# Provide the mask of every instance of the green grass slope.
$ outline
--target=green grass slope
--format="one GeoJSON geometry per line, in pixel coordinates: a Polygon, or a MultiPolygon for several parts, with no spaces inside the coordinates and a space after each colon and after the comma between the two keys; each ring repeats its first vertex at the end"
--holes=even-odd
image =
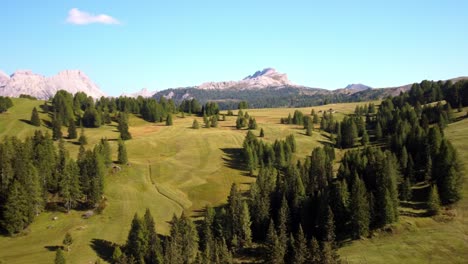
{"type": "MultiPolygon", "coordinates": [[[[220,121],[218,128],[202,128],[195,130],[190,128],[195,117],[201,125],[202,118],[187,115],[183,118],[174,116],[174,126],[168,126],[146,122],[134,116],[130,117],[130,131],[134,138],[126,142],[130,166],[122,166],[122,171],[114,174],[110,172],[106,179],[105,196],[108,204],[102,214],[84,220],[81,216],[84,212],[73,211],[69,214],[58,212],[44,212],[29,227],[27,235],[13,238],[0,236],[0,263],[49,263],[53,261],[55,247],[61,245],[65,232],[70,232],[75,239],[70,252],[64,252],[69,263],[89,263],[95,261],[99,254],[112,254],[108,251],[110,242],[124,243],[135,211],[142,214],[148,206],[155,218],[158,232],[167,234],[169,227],[168,222],[174,213],[179,214],[183,211],[195,216],[206,205],[216,206],[225,202],[232,182],[240,183],[242,188],[247,189],[254,178],[247,176],[244,171],[239,170],[238,155],[247,130],[235,130],[236,116],[228,117],[226,121],[220,121]],[[57,215],[58,220],[52,220],[57,215]]],[[[326,138],[317,133],[310,137],[306,136],[302,127],[291,125],[280,125],[278,119],[292,113],[296,109],[259,109],[246,111],[257,119],[257,123],[265,130],[265,140],[272,142],[278,138],[284,138],[291,133],[295,135],[298,146],[297,159],[310,154],[313,147],[320,145],[319,141],[326,141],[326,138]]],[[[37,128],[28,124],[33,106],[38,107],[44,102],[25,99],[14,99],[14,106],[6,113],[0,115],[0,137],[16,135],[22,138],[32,135],[37,128]]],[[[108,138],[116,158],[118,132],[115,123],[95,129],[84,129],[89,141],[87,147],[91,147],[104,137],[108,138]]],[[[340,112],[354,111],[355,103],[331,106],[340,112]]],[[[66,145],[72,157],[76,157],[78,150],[76,142],[67,141],[66,145]]],[[[50,120],[46,113],[40,113],[41,119],[50,120]]],[[[310,113],[311,108],[302,108],[303,113],[310,113]]],[[[51,131],[43,125],[38,129],[51,131]]],[[[62,131],[67,134],[65,127],[62,131]]],[[[323,109],[330,109],[326,105],[323,109]]],[[[258,135],[259,130],[253,132],[258,135]]]]}

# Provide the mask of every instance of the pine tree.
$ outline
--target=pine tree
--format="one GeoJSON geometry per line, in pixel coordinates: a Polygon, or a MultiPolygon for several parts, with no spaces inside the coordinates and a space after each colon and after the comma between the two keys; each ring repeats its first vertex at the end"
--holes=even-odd
{"type": "Polygon", "coordinates": [[[369,137],[367,132],[368,131],[364,129],[363,132],[363,134],[361,139],[361,143],[364,147],[365,146],[369,143],[369,137]]]}
{"type": "Polygon", "coordinates": [[[168,114],[166,118],[166,126],[172,126],[173,124],[172,115],[170,114],[168,114]]]}
{"type": "Polygon", "coordinates": [[[277,235],[274,226],[273,220],[270,220],[270,224],[268,230],[266,240],[266,247],[267,253],[266,257],[267,259],[267,263],[276,264],[281,264],[285,263],[284,260],[284,251],[281,246],[277,235]]]}
{"type": "Polygon", "coordinates": [[[56,252],[54,263],[57,264],[66,264],[66,261],[61,248],[58,248],[58,250],[56,252]]]}
{"type": "Polygon", "coordinates": [[[41,123],[38,112],[35,106],[32,111],[30,122],[33,125],[38,127],[42,124],[41,123]]]}
{"type": "Polygon", "coordinates": [[[241,215],[240,220],[241,220],[240,224],[241,228],[241,235],[240,240],[241,238],[241,244],[243,247],[247,247],[251,245],[252,240],[251,227],[251,222],[249,209],[248,205],[246,201],[243,201],[242,204],[241,215]]]}
{"type": "Polygon", "coordinates": [[[123,140],[128,140],[132,138],[132,137],[129,131],[128,118],[127,114],[123,112],[121,112],[119,116],[118,127],[118,129],[120,133],[120,138],[123,140]]]}
{"type": "Polygon", "coordinates": [[[376,140],[378,140],[382,139],[383,135],[382,128],[379,121],[378,123],[377,121],[376,130],[376,140]]]}
{"type": "Polygon", "coordinates": [[[54,114],[52,121],[52,138],[55,140],[61,139],[62,137],[62,133],[61,129],[62,125],[61,121],[54,114]]]}
{"type": "Polygon", "coordinates": [[[148,249],[145,256],[146,264],[158,264],[163,263],[163,258],[161,244],[158,235],[156,231],[154,218],[152,216],[148,208],[146,211],[143,220],[146,231],[146,234],[148,242],[148,249]]]}
{"type": "Polygon", "coordinates": [[[298,231],[294,240],[294,248],[292,264],[302,264],[306,263],[308,258],[307,253],[308,255],[307,246],[307,239],[306,239],[301,225],[299,225],[298,231]]]}
{"type": "Polygon", "coordinates": [[[74,160],[68,159],[66,162],[65,168],[62,173],[62,178],[59,183],[60,193],[65,201],[65,205],[67,208],[68,213],[72,207],[73,208],[77,205],[77,201],[81,198],[82,194],[80,187],[79,176],[79,168],[74,160]]]}
{"type": "Polygon", "coordinates": [[[70,122],[68,128],[68,138],[71,139],[75,139],[77,138],[77,134],[76,127],[74,120],[70,120],[70,122]]]}
{"type": "Polygon", "coordinates": [[[68,231],[65,235],[65,236],[62,243],[67,247],[67,251],[70,251],[70,246],[72,245],[73,241],[73,239],[70,233],[68,231]]]}
{"type": "Polygon", "coordinates": [[[84,128],[81,128],[80,136],[78,140],[81,146],[83,146],[87,144],[87,138],[84,132],[84,128]]]}
{"type": "Polygon", "coordinates": [[[359,238],[363,236],[367,236],[369,231],[370,216],[369,215],[369,206],[366,188],[363,181],[355,174],[354,181],[351,192],[351,198],[350,205],[351,219],[352,233],[354,238],[359,238]]]}
{"type": "Polygon", "coordinates": [[[118,144],[118,163],[121,164],[126,164],[128,163],[128,159],[127,154],[125,143],[122,139],[119,139],[118,144]]]}
{"type": "Polygon", "coordinates": [[[263,128],[261,128],[259,137],[264,137],[264,132],[263,128]]]}
{"type": "Polygon", "coordinates": [[[112,261],[115,263],[122,263],[122,255],[123,255],[120,247],[118,246],[117,245],[114,249],[112,256],[112,261]]]}
{"type": "Polygon", "coordinates": [[[195,129],[199,129],[200,127],[198,122],[195,118],[192,124],[192,128],[195,129]]]}
{"type": "Polygon", "coordinates": [[[14,180],[9,189],[9,192],[4,206],[3,211],[2,227],[11,235],[18,232],[22,231],[29,223],[28,216],[29,212],[29,204],[27,194],[24,189],[17,180],[14,180]]]}
{"type": "Polygon", "coordinates": [[[325,262],[322,262],[322,255],[319,244],[316,238],[314,237],[313,236],[310,242],[309,250],[308,263],[313,264],[320,264],[325,262]]]}
{"type": "Polygon", "coordinates": [[[429,194],[427,204],[428,209],[428,213],[431,215],[435,215],[439,213],[440,209],[440,201],[438,189],[436,185],[432,186],[430,191],[429,194]]]}
{"type": "Polygon", "coordinates": [[[406,177],[403,181],[400,186],[400,194],[401,200],[406,201],[410,201],[412,197],[411,183],[409,177],[406,177]]]}
{"type": "Polygon", "coordinates": [[[131,224],[131,228],[129,232],[125,248],[128,255],[133,257],[134,259],[139,260],[143,259],[147,250],[148,245],[148,241],[145,235],[144,230],[144,225],[140,218],[135,214],[131,224]]]}

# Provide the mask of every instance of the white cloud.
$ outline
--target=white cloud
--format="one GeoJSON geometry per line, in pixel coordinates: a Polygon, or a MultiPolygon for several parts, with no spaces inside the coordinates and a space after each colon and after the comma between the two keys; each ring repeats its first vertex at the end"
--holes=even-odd
{"type": "Polygon", "coordinates": [[[108,15],[104,14],[95,15],[82,11],[77,8],[74,8],[69,11],[68,16],[66,20],[68,23],[78,25],[85,25],[94,23],[109,24],[120,24],[120,22],[116,19],[108,15]]]}

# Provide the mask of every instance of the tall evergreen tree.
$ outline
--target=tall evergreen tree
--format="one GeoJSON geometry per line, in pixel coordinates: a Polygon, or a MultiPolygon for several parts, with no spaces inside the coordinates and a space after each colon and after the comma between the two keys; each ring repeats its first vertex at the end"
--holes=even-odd
{"type": "Polygon", "coordinates": [[[118,144],[118,163],[121,164],[126,164],[128,163],[128,159],[127,154],[125,143],[122,139],[119,139],[118,144]]]}
{"type": "Polygon", "coordinates": [[[70,120],[70,122],[68,128],[68,138],[71,139],[75,139],[77,138],[77,134],[76,127],[74,120],[70,120]]]}
{"type": "Polygon", "coordinates": [[[427,202],[428,212],[431,215],[435,215],[439,213],[440,209],[440,201],[438,189],[436,185],[433,185],[430,190],[427,202]]]}
{"type": "Polygon", "coordinates": [[[137,214],[135,214],[131,224],[131,228],[129,232],[125,248],[128,255],[133,257],[139,263],[143,259],[148,248],[148,239],[145,235],[144,224],[137,214]]]}
{"type": "Polygon", "coordinates": [[[42,124],[41,123],[38,112],[35,106],[32,111],[30,122],[33,125],[38,127],[42,124]]]}
{"type": "Polygon", "coordinates": [[[52,138],[55,140],[61,139],[62,137],[62,133],[61,129],[62,125],[61,121],[56,116],[56,114],[55,113],[52,119],[52,138]]]}
{"type": "Polygon", "coordinates": [[[66,264],[66,260],[63,254],[63,252],[61,248],[58,248],[56,252],[54,263],[57,264],[66,264]]]}
{"type": "Polygon", "coordinates": [[[285,263],[284,259],[285,255],[284,253],[285,253],[280,243],[274,226],[275,226],[273,220],[270,220],[270,224],[268,230],[266,240],[266,244],[267,256],[266,254],[267,263],[278,264],[283,264],[285,263]]]}
{"type": "Polygon", "coordinates": [[[292,263],[295,264],[306,264],[308,259],[307,240],[305,236],[301,225],[299,225],[298,231],[294,240],[294,249],[292,263]]]}
{"type": "Polygon", "coordinates": [[[171,126],[173,125],[173,121],[172,116],[171,114],[168,114],[166,118],[166,126],[171,126]]]}
{"type": "Polygon", "coordinates": [[[369,231],[370,218],[369,213],[369,206],[366,188],[363,181],[356,174],[354,178],[354,182],[352,186],[350,206],[351,218],[352,233],[354,238],[358,238],[360,237],[367,236],[369,231]]]}
{"type": "Polygon", "coordinates": [[[123,112],[122,111],[119,115],[118,125],[118,129],[120,133],[120,138],[123,140],[128,140],[132,138],[132,137],[129,131],[128,118],[128,117],[127,113],[123,112]]]}

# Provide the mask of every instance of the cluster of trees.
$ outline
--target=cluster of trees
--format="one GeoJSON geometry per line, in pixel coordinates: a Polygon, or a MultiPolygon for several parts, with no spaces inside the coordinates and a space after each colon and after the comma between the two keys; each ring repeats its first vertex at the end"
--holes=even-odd
{"type": "Polygon", "coordinates": [[[103,179],[106,172],[106,166],[111,164],[111,150],[108,142],[104,139],[91,150],[86,150],[81,145],[77,160],[70,158],[64,142],[60,141],[57,149],[48,133],[44,134],[40,131],[36,131],[34,136],[22,141],[15,137],[5,137],[0,144],[0,227],[8,233],[13,234],[21,231],[31,223],[36,215],[43,211],[52,196],[59,197],[59,203],[67,210],[80,206],[85,207],[94,207],[101,201],[104,185],[103,179]]]}
{"type": "Polygon", "coordinates": [[[37,100],[37,98],[33,96],[26,94],[21,94],[20,93],[19,98],[24,98],[32,100],[37,100]]]}
{"type": "Polygon", "coordinates": [[[6,97],[0,96],[0,113],[6,112],[7,110],[13,106],[13,104],[10,98],[8,97],[6,97]]]}
{"type": "Polygon", "coordinates": [[[258,126],[255,118],[250,116],[246,111],[244,115],[243,110],[239,110],[238,113],[236,121],[236,129],[239,129],[247,127],[250,130],[254,130],[258,128],[258,126]]]}

